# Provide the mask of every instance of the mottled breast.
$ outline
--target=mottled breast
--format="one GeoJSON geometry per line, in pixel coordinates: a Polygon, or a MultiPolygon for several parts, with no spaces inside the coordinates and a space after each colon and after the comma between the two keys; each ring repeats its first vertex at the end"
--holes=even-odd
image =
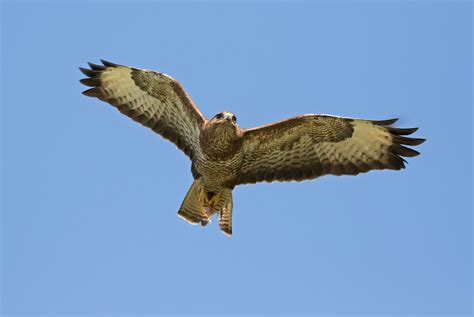
{"type": "Polygon", "coordinates": [[[238,171],[242,162],[242,155],[235,155],[225,160],[211,160],[205,157],[198,156],[195,161],[195,170],[201,175],[206,191],[213,192],[219,192],[223,188],[233,188],[236,180],[238,171]]]}
{"type": "Polygon", "coordinates": [[[200,141],[200,148],[194,160],[194,168],[198,174],[202,176],[204,185],[206,190],[217,192],[224,187],[227,188],[233,188],[237,175],[243,160],[242,143],[242,137],[229,131],[221,129],[209,129],[201,132],[200,141]]]}

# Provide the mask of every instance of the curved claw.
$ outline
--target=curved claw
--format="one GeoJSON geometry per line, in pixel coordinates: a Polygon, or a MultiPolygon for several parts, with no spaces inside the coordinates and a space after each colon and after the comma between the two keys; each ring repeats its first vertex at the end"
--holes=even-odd
{"type": "Polygon", "coordinates": [[[219,194],[215,194],[209,201],[209,205],[213,206],[217,206],[219,203],[221,199],[221,197],[220,192],[219,194]]]}

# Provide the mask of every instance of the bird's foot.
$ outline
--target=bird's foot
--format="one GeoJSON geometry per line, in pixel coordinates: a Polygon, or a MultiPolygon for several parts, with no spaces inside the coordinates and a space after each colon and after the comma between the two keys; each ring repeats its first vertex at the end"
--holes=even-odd
{"type": "Polygon", "coordinates": [[[202,187],[201,190],[198,196],[198,199],[200,203],[204,208],[209,217],[210,216],[215,213],[216,209],[215,208],[218,204],[220,202],[221,196],[220,194],[213,194],[215,193],[205,191],[202,187]]]}
{"type": "Polygon", "coordinates": [[[210,200],[208,194],[204,189],[205,188],[201,188],[200,192],[198,196],[198,200],[201,205],[204,206],[208,206],[210,200]]]}
{"type": "Polygon", "coordinates": [[[221,199],[221,195],[220,193],[218,194],[214,194],[211,198],[209,202],[209,205],[213,206],[217,206],[219,203],[221,199]]]}

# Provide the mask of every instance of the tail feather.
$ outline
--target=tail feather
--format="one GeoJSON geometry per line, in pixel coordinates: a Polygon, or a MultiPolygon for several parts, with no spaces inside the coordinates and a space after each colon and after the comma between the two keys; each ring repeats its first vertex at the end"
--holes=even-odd
{"type": "Polygon", "coordinates": [[[201,223],[202,226],[205,226],[210,220],[205,210],[201,205],[198,199],[198,196],[202,185],[199,179],[193,182],[184,199],[180,207],[178,212],[178,216],[182,218],[191,224],[196,224],[201,223]]]}
{"type": "Polygon", "coordinates": [[[203,185],[201,179],[196,179],[193,183],[187,193],[178,211],[178,216],[182,218],[191,224],[197,224],[199,223],[203,226],[207,225],[215,214],[219,212],[219,226],[222,232],[228,236],[232,236],[232,211],[233,205],[232,194],[232,190],[225,188],[219,193],[220,197],[218,204],[213,207],[210,211],[206,211],[205,207],[202,206],[198,198],[203,185]]]}
{"type": "Polygon", "coordinates": [[[229,189],[229,195],[227,200],[219,215],[219,226],[222,232],[227,235],[230,236],[232,235],[232,216],[233,204],[232,193],[229,189]]]}

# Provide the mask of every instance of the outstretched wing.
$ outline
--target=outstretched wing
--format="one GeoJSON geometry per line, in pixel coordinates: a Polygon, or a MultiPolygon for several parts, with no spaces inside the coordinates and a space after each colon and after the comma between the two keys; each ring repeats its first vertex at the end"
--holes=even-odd
{"type": "Polygon", "coordinates": [[[200,128],[206,119],[195,105],[179,82],[167,75],[162,73],[115,64],[102,60],[103,66],[89,63],[91,69],[80,68],[81,72],[90,77],[80,80],[83,85],[94,87],[82,93],[88,96],[95,97],[114,106],[122,113],[134,120],[151,129],[172,142],[192,159],[197,147],[200,128]]]}
{"type": "Polygon", "coordinates": [[[323,115],[303,115],[264,126],[246,130],[243,135],[244,160],[236,184],[254,183],[259,182],[286,181],[310,179],[329,174],[338,175],[355,175],[376,169],[388,169],[399,170],[405,167],[403,156],[408,157],[417,156],[418,152],[402,145],[418,145],[426,140],[404,137],[415,132],[418,128],[403,129],[391,127],[398,119],[375,121],[354,119],[323,115]]]}

